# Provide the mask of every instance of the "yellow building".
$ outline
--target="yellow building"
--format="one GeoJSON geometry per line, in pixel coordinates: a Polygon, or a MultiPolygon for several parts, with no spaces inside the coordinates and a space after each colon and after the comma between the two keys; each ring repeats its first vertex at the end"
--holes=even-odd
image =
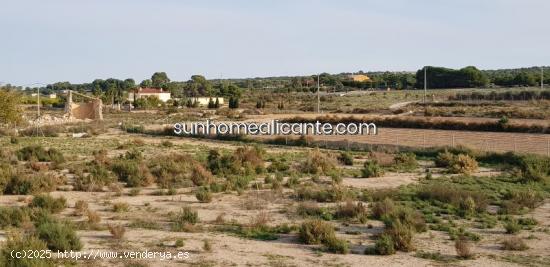
{"type": "Polygon", "coordinates": [[[355,74],[351,75],[348,75],[348,78],[351,80],[358,82],[365,82],[370,81],[370,79],[367,75],[361,74],[355,74]]]}

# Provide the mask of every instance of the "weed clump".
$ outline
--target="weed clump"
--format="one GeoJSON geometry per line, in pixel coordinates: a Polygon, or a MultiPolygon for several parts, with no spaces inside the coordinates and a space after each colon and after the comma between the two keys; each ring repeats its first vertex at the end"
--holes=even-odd
{"type": "Polygon", "coordinates": [[[74,229],[70,224],[52,221],[41,224],[37,227],[37,233],[40,239],[46,242],[48,248],[54,251],[80,250],[82,246],[78,237],[74,229]]]}
{"type": "Polygon", "coordinates": [[[198,212],[194,210],[193,210],[189,207],[184,207],[181,211],[174,215],[173,215],[171,219],[172,223],[172,230],[175,231],[184,231],[188,230],[199,221],[198,212]]]}
{"type": "Polygon", "coordinates": [[[32,145],[24,147],[17,152],[17,156],[19,160],[31,161],[32,160],[43,162],[52,162],[56,164],[64,162],[64,157],[62,153],[54,148],[46,149],[39,145],[32,145]]]}
{"type": "Polygon", "coordinates": [[[123,238],[126,231],[125,227],[122,225],[108,225],[109,232],[110,232],[113,238],[119,240],[123,238]]]}
{"type": "Polygon", "coordinates": [[[410,171],[413,170],[418,167],[418,163],[416,159],[416,155],[413,153],[399,153],[394,157],[395,167],[399,169],[404,170],[410,171]]]}
{"type": "Polygon", "coordinates": [[[17,258],[12,256],[11,251],[44,251],[48,249],[46,243],[33,235],[27,235],[17,232],[13,232],[9,234],[7,239],[0,250],[0,266],[8,266],[13,267],[17,266],[28,267],[51,267],[55,266],[53,260],[44,258],[36,257],[31,258],[27,257],[17,258]]]}
{"type": "Polygon", "coordinates": [[[301,224],[299,231],[299,238],[303,243],[308,244],[320,244],[327,241],[330,237],[331,238],[335,237],[335,234],[333,226],[326,222],[316,219],[312,219],[314,220],[309,220],[301,224]]]}
{"type": "Polygon", "coordinates": [[[127,153],[125,158],[118,159],[112,166],[111,170],[116,174],[120,181],[125,182],[128,187],[132,187],[147,186],[153,182],[153,178],[149,171],[148,167],[140,160],[138,156],[132,153],[127,153]]]}
{"type": "Polygon", "coordinates": [[[389,234],[383,233],[376,241],[374,249],[374,252],[379,255],[390,255],[395,254],[396,250],[395,249],[394,242],[392,238],[389,234]]]}
{"type": "Polygon", "coordinates": [[[210,190],[206,187],[200,187],[197,191],[195,195],[197,199],[198,200],[203,203],[208,203],[212,201],[212,194],[210,190]]]}
{"type": "Polygon", "coordinates": [[[32,201],[29,205],[30,207],[34,207],[39,208],[46,210],[51,213],[57,213],[62,211],[66,206],[66,200],[64,197],[54,198],[50,195],[42,194],[43,195],[38,195],[34,197],[32,201]]]}
{"type": "Polygon", "coordinates": [[[458,257],[464,259],[470,259],[474,257],[474,254],[471,249],[471,245],[470,241],[464,238],[459,238],[455,240],[455,249],[458,257]]]}
{"type": "Polygon", "coordinates": [[[304,162],[301,163],[301,167],[302,172],[306,173],[315,174],[327,174],[331,171],[335,169],[335,165],[334,160],[321,152],[317,149],[315,150],[309,151],[304,162]]]}
{"type": "Polygon", "coordinates": [[[337,158],[340,163],[344,165],[351,166],[353,165],[353,156],[348,152],[341,152],[337,158]]]}
{"type": "Polygon", "coordinates": [[[384,175],[384,171],[383,170],[376,160],[366,160],[364,164],[363,168],[361,171],[362,177],[365,178],[380,177],[384,175]]]}
{"type": "Polygon", "coordinates": [[[519,251],[523,251],[529,249],[529,248],[521,238],[514,236],[515,237],[508,238],[503,240],[501,244],[502,244],[502,249],[504,250],[519,251]]]}

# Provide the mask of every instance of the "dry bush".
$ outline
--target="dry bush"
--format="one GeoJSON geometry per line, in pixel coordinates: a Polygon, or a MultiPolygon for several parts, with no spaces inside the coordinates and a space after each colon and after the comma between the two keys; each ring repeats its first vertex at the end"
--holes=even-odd
{"type": "Polygon", "coordinates": [[[393,165],[395,161],[394,159],[394,155],[388,153],[382,152],[374,152],[374,151],[368,153],[368,158],[367,160],[375,161],[381,166],[388,167],[393,165]]]}
{"type": "Polygon", "coordinates": [[[113,204],[112,209],[113,212],[128,212],[130,209],[130,207],[128,203],[124,202],[118,202],[113,204]]]}
{"type": "Polygon", "coordinates": [[[158,185],[163,188],[167,188],[189,186],[191,185],[190,176],[192,168],[195,164],[199,164],[190,155],[173,153],[174,154],[163,155],[153,158],[149,165],[151,172],[156,179],[158,185]]]}
{"type": "Polygon", "coordinates": [[[206,240],[203,240],[203,250],[207,252],[211,252],[212,250],[212,246],[209,240],[208,239],[204,239],[206,240]]]}
{"type": "Polygon", "coordinates": [[[266,152],[259,147],[248,147],[244,146],[246,147],[240,147],[234,151],[234,159],[237,161],[241,162],[243,164],[248,164],[254,169],[259,168],[263,168],[264,166],[264,162],[263,157],[265,153],[266,152]]]}
{"type": "Polygon", "coordinates": [[[82,200],[79,200],[75,202],[75,214],[80,216],[81,215],[88,211],[88,203],[82,200]]]}
{"type": "Polygon", "coordinates": [[[207,170],[199,163],[195,163],[192,168],[191,177],[190,177],[193,183],[197,186],[207,185],[211,183],[213,181],[213,177],[211,173],[207,170]]]}
{"type": "Polygon", "coordinates": [[[386,228],[385,233],[391,237],[394,242],[394,246],[396,250],[407,252],[412,251],[414,248],[412,241],[414,230],[412,226],[407,224],[401,223],[400,221],[392,222],[391,227],[386,228]]]}
{"type": "Polygon", "coordinates": [[[471,174],[474,172],[478,169],[478,164],[476,160],[470,156],[465,154],[458,154],[454,159],[448,169],[451,173],[471,174]]]}
{"type": "Polygon", "coordinates": [[[474,257],[474,254],[471,249],[471,245],[470,241],[464,238],[459,238],[455,240],[455,249],[458,257],[464,259],[470,259],[474,257]]]}
{"type": "Polygon", "coordinates": [[[203,203],[208,203],[212,201],[212,194],[208,188],[206,187],[200,187],[197,191],[195,195],[197,199],[198,200],[203,203]]]}
{"type": "Polygon", "coordinates": [[[149,169],[141,159],[135,159],[121,158],[116,161],[112,164],[111,169],[118,177],[120,181],[125,182],[128,187],[148,186],[153,183],[154,179],[149,170],[149,169]]]}
{"type": "Polygon", "coordinates": [[[308,152],[306,156],[306,160],[301,163],[301,170],[306,173],[315,174],[327,174],[331,171],[335,169],[336,164],[334,159],[327,155],[323,153],[318,149],[316,149],[308,152]]]}
{"type": "Polygon", "coordinates": [[[501,244],[502,244],[502,249],[504,250],[521,251],[529,249],[529,248],[525,242],[520,238],[516,236],[509,238],[503,240],[501,244]]]}
{"type": "Polygon", "coordinates": [[[84,169],[75,176],[75,189],[85,191],[102,191],[104,186],[108,186],[115,182],[116,180],[115,176],[111,173],[106,165],[99,163],[95,160],[85,166],[84,169]]]}
{"type": "Polygon", "coordinates": [[[306,244],[320,244],[331,238],[335,237],[334,227],[329,223],[318,219],[309,220],[302,223],[299,232],[299,237],[302,242],[306,244]]]}
{"type": "Polygon", "coordinates": [[[88,220],[86,221],[90,224],[95,225],[101,222],[101,218],[99,214],[97,212],[93,211],[88,211],[87,214],[88,220]]]}
{"type": "Polygon", "coordinates": [[[125,227],[122,225],[115,225],[109,224],[108,227],[109,231],[114,239],[118,239],[119,240],[123,238],[126,230],[125,231],[125,227]]]}
{"type": "Polygon", "coordinates": [[[346,203],[342,205],[342,204],[338,205],[336,210],[335,215],[338,218],[354,218],[365,217],[367,212],[367,210],[365,206],[362,202],[359,202],[355,203],[351,201],[346,201],[346,203]]]}
{"type": "Polygon", "coordinates": [[[437,167],[446,168],[452,165],[455,155],[446,150],[443,152],[438,154],[435,160],[435,164],[437,167]]]}
{"type": "Polygon", "coordinates": [[[390,199],[388,198],[383,199],[385,200],[375,202],[371,204],[371,213],[374,218],[379,219],[383,218],[383,217],[392,213],[396,210],[396,206],[394,202],[390,199]]]}
{"type": "Polygon", "coordinates": [[[261,211],[251,220],[250,224],[251,226],[257,228],[266,226],[267,224],[270,220],[270,216],[268,212],[264,211],[261,211]]]}

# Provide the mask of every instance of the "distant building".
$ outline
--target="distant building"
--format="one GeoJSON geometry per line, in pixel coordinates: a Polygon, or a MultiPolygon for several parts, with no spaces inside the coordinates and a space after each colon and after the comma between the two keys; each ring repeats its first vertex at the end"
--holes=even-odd
{"type": "Polygon", "coordinates": [[[189,99],[193,102],[197,102],[200,107],[204,106],[208,106],[208,104],[210,101],[211,98],[214,103],[215,103],[217,98],[218,100],[218,104],[219,102],[220,106],[224,104],[224,98],[220,97],[194,97],[196,98],[191,98],[189,99]]]}
{"type": "Polygon", "coordinates": [[[366,82],[372,80],[367,75],[361,74],[351,74],[353,75],[349,75],[346,77],[350,80],[358,82],[366,82]]]}
{"type": "Polygon", "coordinates": [[[169,92],[163,91],[163,89],[149,88],[142,88],[140,87],[133,92],[129,92],[128,95],[128,101],[132,102],[135,100],[146,97],[156,97],[161,101],[166,102],[171,99],[171,93],[169,92]]]}
{"type": "Polygon", "coordinates": [[[47,98],[53,99],[57,98],[57,95],[54,93],[46,95],[47,98]]]}

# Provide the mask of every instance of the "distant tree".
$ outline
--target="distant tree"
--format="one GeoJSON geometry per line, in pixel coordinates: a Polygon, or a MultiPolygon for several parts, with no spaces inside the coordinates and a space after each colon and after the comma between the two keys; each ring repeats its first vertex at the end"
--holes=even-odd
{"type": "Polygon", "coordinates": [[[220,104],[219,99],[220,98],[216,97],[216,102],[215,100],[214,108],[216,108],[216,109],[220,107],[220,104]]]}
{"type": "Polygon", "coordinates": [[[204,76],[200,75],[193,75],[189,81],[188,80],[187,85],[185,89],[186,93],[184,93],[188,96],[194,97],[201,96],[211,96],[213,95],[212,86],[211,84],[204,76]]]}
{"type": "Polygon", "coordinates": [[[22,121],[21,110],[19,106],[21,99],[20,95],[15,92],[10,90],[0,89],[0,123],[9,126],[13,126],[22,121]]]}
{"type": "Polygon", "coordinates": [[[210,109],[216,108],[215,107],[215,103],[212,98],[209,98],[208,107],[210,109]]]}
{"type": "Polygon", "coordinates": [[[161,88],[170,82],[170,80],[165,72],[156,72],[151,76],[152,87],[159,88],[161,88]]]}
{"type": "Polygon", "coordinates": [[[239,108],[239,99],[235,97],[230,97],[229,100],[229,108],[234,109],[239,108]]]}
{"type": "Polygon", "coordinates": [[[149,79],[145,79],[147,80],[143,80],[140,84],[140,87],[145,88],[152,87],[152,81],[149,79]]]}

